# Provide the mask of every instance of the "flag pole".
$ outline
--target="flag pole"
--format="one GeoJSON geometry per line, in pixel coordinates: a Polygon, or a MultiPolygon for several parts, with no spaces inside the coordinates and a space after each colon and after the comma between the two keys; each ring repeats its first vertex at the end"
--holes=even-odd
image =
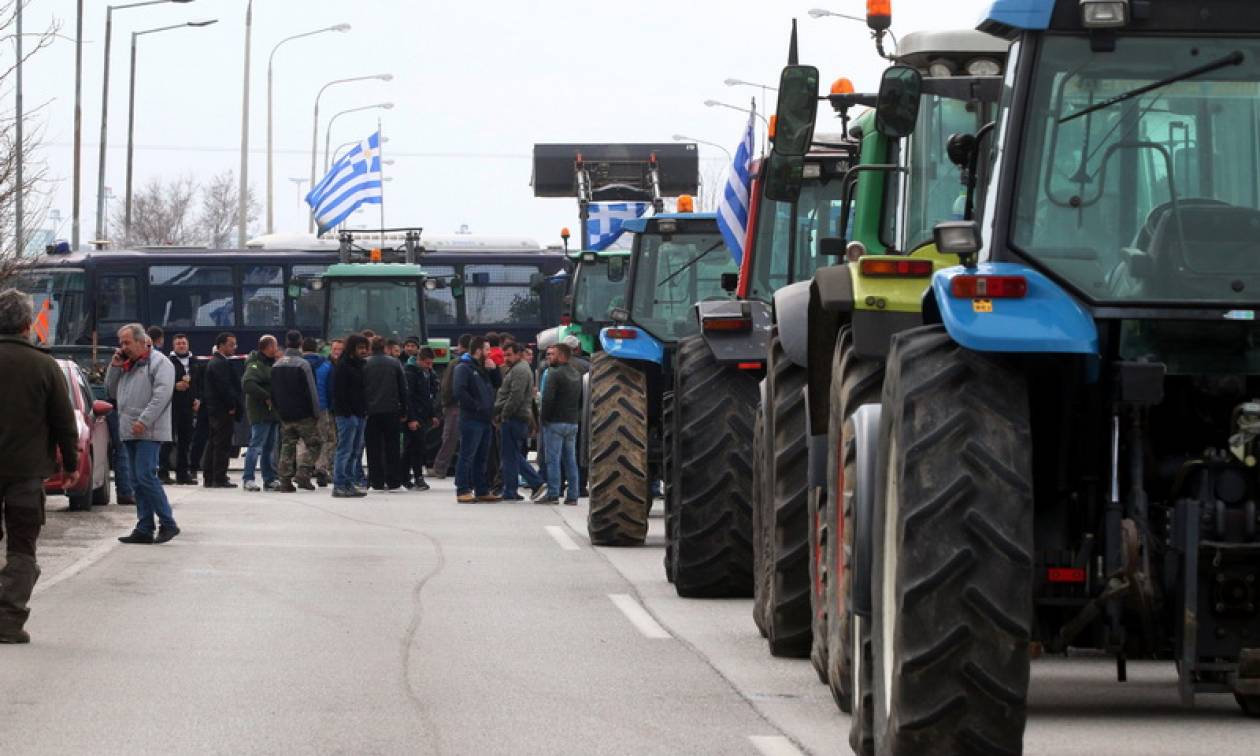
{"type": "Polygon", "coordinates": [[[384,153],[384,147],[385,141],[383,135],[381,119],[378,116],[378,134],[379,140],[378,153],[380,160],[381,200],[379,207],[380,233],[380,245],[383,249],[385,245],[385,224],[384,191],[385,180],[384,171],[385,164],[384,153]]]}

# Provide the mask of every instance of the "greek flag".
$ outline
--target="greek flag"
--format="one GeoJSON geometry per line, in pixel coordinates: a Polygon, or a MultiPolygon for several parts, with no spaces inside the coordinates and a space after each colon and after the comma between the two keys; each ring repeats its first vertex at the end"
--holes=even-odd
{"type": "Polygon", "coordinates": [[[383,198],[380,150],[380,131],[378,130],[339,159],[329,172],[306,196],[306,202],[311,207],[317,223],[319,236],[339,225],[363,204],[380,204],[383,198]]]}
{"type": "Polygon", "coordinates": [[[588,214],[586,233],[587,249],[599,251],[604,250],[613,245],[622,234],[624,221],[641,217],[650,205],[646,203],[628,202],[630,203],[591,203],[587,205],[588,214]]]}
{"type": "Polygon", "coordinates": [[[736,151],[717,213],[717,224],[736,264],[742,264],[749,209],[749,200],[751,181],[751,163],[754,146],[755,112],[750,116],[741,142],[736,151]]]}

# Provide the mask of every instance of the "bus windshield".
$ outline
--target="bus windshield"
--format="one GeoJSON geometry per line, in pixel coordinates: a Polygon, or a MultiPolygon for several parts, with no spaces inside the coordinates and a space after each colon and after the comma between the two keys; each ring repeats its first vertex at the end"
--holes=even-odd
{"type": "Polygon", "coordinates": [[[763,197],[760,206],[749,290],[750,296],[768,301],[775,291],[791,283],[811,278],[820,264],[818,242],[820,238],[837,235],[842,204],[843,176],[837,176],[824,181],[806,179],[795,207],[792,203],[776,201],[763,197]],[[796,223],[796,245],[792,254],[787,254],[793,217],[796,223]]]}
{"type": "Polygon", "coordinates": [[[695,303],[710,299],[728,299],[732,296],[721,288],[721,275],[739,272],[730,252],[715,227],[712,233],[680,233],[667,236],[656,234],[640,234],[636,240],[637,252],[631,320],[661,340],[674,341],[698,333],[698,324],[692,309],[695,303]]]}
{"type": "Polygon", "coordinates": [[[575,283],[573,310],[574,322],[581,323],[589,321],[602,322],[611,322],[610,313],[612,309],[625,307],[625,301],[627,260],[625,256],[601,258],[598,262],[581,264],[575,283]]]}
{"type": "Polygon", "coordinates": [[[331,279],[325,282],[329,289],[328,338],[337,338],[370,329],[380,336],[401,341],[410,336],[427,337],[421,330],[420,303],[420,282],[416,280],[377,280],[365,279],[343,280],[331,279]]]}
{"type": "Polygon", "coordinates": [[[19,278],[16,287],[32,296],[36,317],[34,328],[36,338],[46,346],[72,344],[86,336],[89,329],[89,312],[87,307],[86,276],[82,270],[67,270],[35,269],[25,273],[19,278]]]}
{"type": "Polygon", "coordinates": [[[1019,164],[1021,172],[1012,221],[1012,245],[1095,301],[1224,305],[1260,303],[1260,252],[1255,243],[1260,217],[1260,40],[1222,37],[1127,37],[1115,52],[1092,52],[1088,37],[1049,36],[1039,52],[1019,164]],[[1222,65],[1187,80],[1150,87],[1180,73],[1206,67],[1242,52],[1241,65],[1222,65]]]}

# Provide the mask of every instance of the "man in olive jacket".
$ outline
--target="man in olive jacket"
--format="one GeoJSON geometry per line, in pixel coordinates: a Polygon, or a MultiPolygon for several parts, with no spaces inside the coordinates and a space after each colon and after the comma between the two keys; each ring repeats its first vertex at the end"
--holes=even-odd
{"type": "Polygon", "coordinates": [[[29,615],[28,602],[41,570],[36,563],[36,544],[44,519],[43,480],[57,471],[56,452],[60,451],[66,487],[73,487],[78,480],[78,428],[62,371],[55,361],[32,344],[29,334],[35,313],[30,297],[14,289],[0,290],[0,407],[0,513],[3,517],[0,538],[6,539],[6,565],[0,572],[0,644],[28,643],[30,638],[23,627],[29,615]]]}
{"type": "Polygon", "coordinates": [[[251,353],[247,360],[242,381],[246,404],[246,410],[251,429],[249,446],[245,458],[241,484],[246,491],[260,491],[255,479],[255,471],[261,457],[263,485],[267,490],[278,490],[280,486],[274,464],[276,443],[279,436],[279,417],[273,406],[271,387],[271,371],[279,352],[277,339],[271,335],[264,335],[259,340],[257,351],[251,353]]]}
{"type": "Polygon", "coordinates": [[[531,432],[535,430],[533,416],[534,383],[532,371],[523,357],[523,348],[513,341],[503,347],[507,372],[497,393],[495,404],[495,418],[499,424],[501,433],[500,456],[504,500],[515,501],[524,500],[517,492],[519,480],[522,476],[533,493],[537,493],[544,481],[525,456],[525,447],[531,432]]]}

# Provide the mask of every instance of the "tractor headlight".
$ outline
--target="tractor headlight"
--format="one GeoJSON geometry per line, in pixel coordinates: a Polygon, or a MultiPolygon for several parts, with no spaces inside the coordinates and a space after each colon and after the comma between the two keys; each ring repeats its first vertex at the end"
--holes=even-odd
{"type": "Polygon", "coordinates": [[[955,71],[955,67],[950,61],[943,59],[937,59],[930,62],[928,66],[928,73],[931,78],[948,78],[954,75],[955,71]]]}
{"type": "Polygon", "coordinates": [[[997,61],[989,58],[977,58],[968,62],[966,68],[967,73],[971,76],[1000,76],[1002,72],[1001,64],[997,61]]]}
{"type": "Polygon", "coordinates": [[[1129,18],[1129,0],[1081,0],[1080,5],[1083,26],[1090,29],[1096,29],[1117,28],[1126,26],[1129,18]]]}
{"type": "Polygon", "coordinates": [[[805,163],[802,169],[802,179],[819,179],[822,174],[822,165],[819,163],[805,163]]]}

